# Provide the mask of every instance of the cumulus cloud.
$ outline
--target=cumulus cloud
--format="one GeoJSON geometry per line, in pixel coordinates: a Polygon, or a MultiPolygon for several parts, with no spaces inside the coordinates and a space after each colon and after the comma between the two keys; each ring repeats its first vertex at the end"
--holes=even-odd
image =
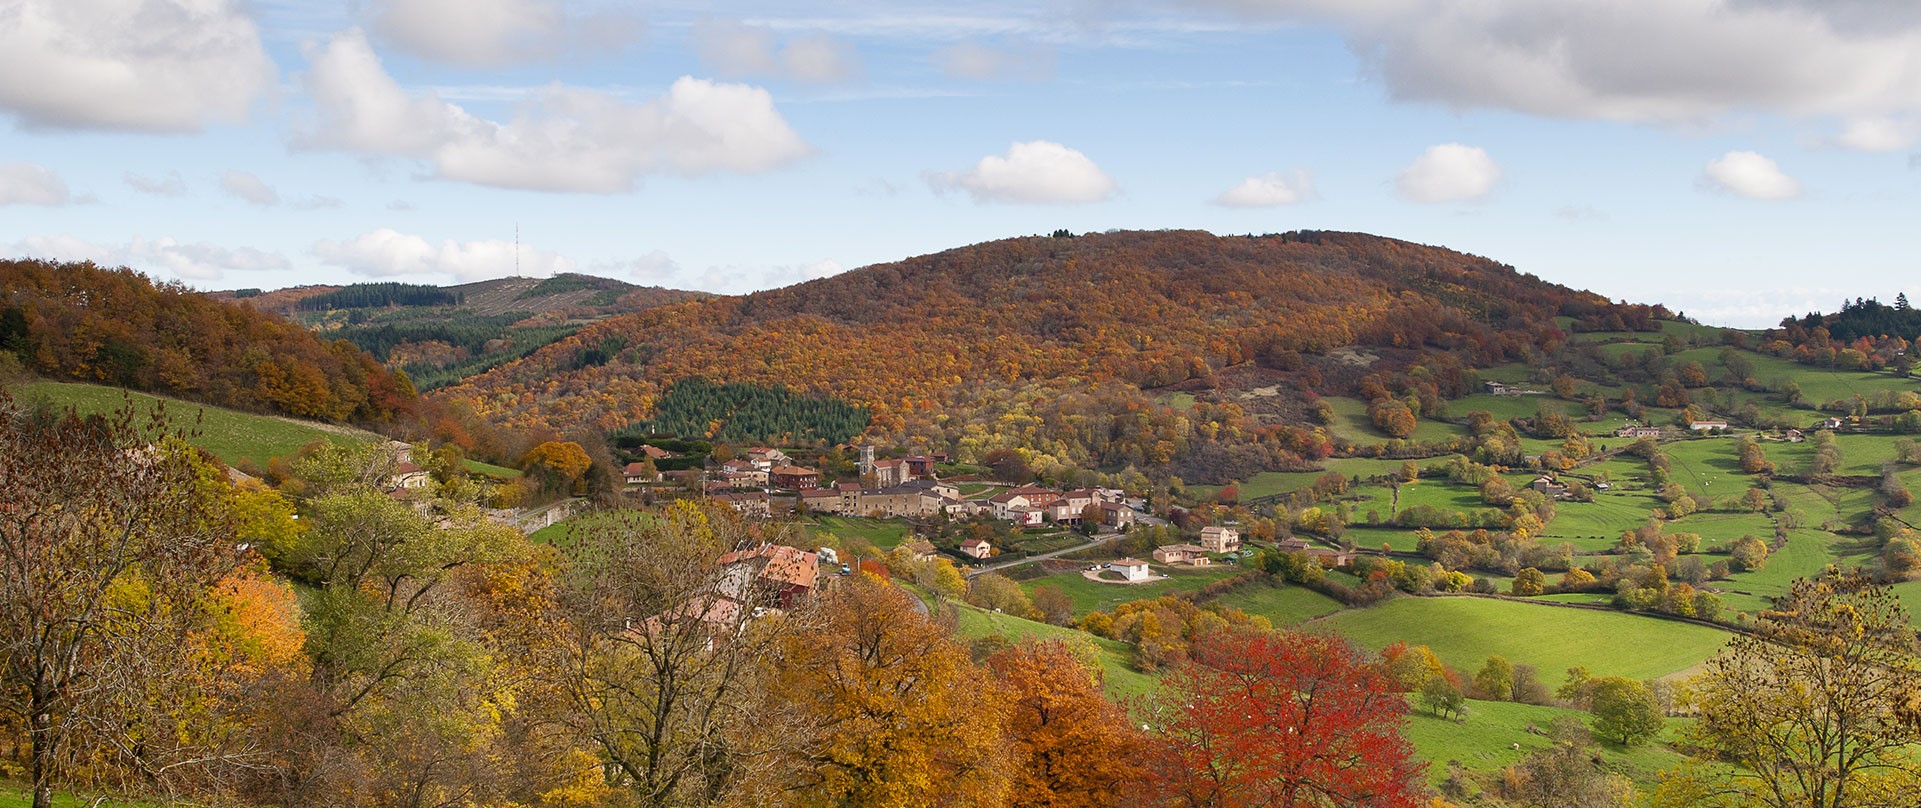
{"type": "Polygon", "coordinates": [[[314,119],[300,124],[295,145],[427,160],[438,178],[503,188],[604,193],[631,191],[644,174],[666,172],[692,176],[724,171],[751,173],[780,168],[812,152],[774,107],[771,95],[761,88],[682,77],[660,98],[636,105],[609,94],[555,84],[536,93],[505,123],[478,117],[430,92],[409,95],[387,74],[360,31],[346,31],[312,53],[304,81],[317,109],[314,119]]]}
{"type": "Polygon", "coordinates": [[[639,18],[617,13],[574,14],[563,0],[375,0],[372,28],[384,39],[422,58],[464,66],[494,66],[549,59],[575,50],[616,51],[637,41],[645,30],[639,18]]]}
{"type": "Polygon", "coordinates": [[[998,46],[967,40],[939,50],[934,55],[935,62],[948,78],[974,80],[1039,80],[1051,77],[1056,70],[1056,55],[1052,48],[1022,40],[1009,41],[998,46]]]}
{"type": "Polygon", "coordinates": [[[280,204],[280,198],[277,192],[257,176],[249,172],[230,170],[222,175],[219,184],[223,191],[252,205],[262,207],[270,207],[280,204]]]}
{"type": "Polygon", "coordinates": [[[664,251],[654,250],[630,260],[595,263],[588,268],[588,274],[600,276],[626,276],[647,285],[664,285],[681,272],[680,264],[664,251]]]}
{"type": "Polygon", "coordinates": [[[978,202],[1048,203],[1059,204],[1099,202],[1112,196],[1118,191],[1116,182],[1080,151],[1050,141],[1015,142],[1005,155],[992,155],[982,158],[971,170],[930,174],[926,180],[938,191],[953,188],[964,190],[978,202]]]}
{"type": "Polygon", "coordinates": [[[693,46],[703,65],[725,77],[783,77],[805,82],[828,83],[848,81],[859,77],[862,71],[857,55],[851,47],[826,34],[811,34],[794,37],[781,47],[775,31],[770,28],[727,19],[708,18],[697,21],[692,30],[693,46]]]}
{"type": "Polygon", "coordinates": [[[1502,175],[1501,167],[1481,148],[1451,143],[1431,147],[1399,174],[1395,183],[1401,195],[1408,200],[1421,203],[1438,203],[1471,201],[1484,197],[1492,191],[1502,175]]]}
{"type": "Polygon", "coordinates": [[[1921,49],[1915,4],[1883,0],[1596,0],[1592,2],[1542,2],[1531,0],[1185,0],[1191,5],[1227,10],[1259,19],[1330,25],[1342,33],[1367,76],[1381,82],[1393,98],[1468,107],[1500,108],[1547,116],[1693,124],[1748,110],[1806,116],[1855,116],[1921,108],[1921,63],[1911,57],[1921,49]]]}
{"type": "Polygon", "coordinates": [[[139,192],[158,196],[177,197],[186,195],[186,187],[183,179],[177,171],[171,171],[163,178],[150,178],[128,171],[123,174],[123,181],[131,188],[139,192]]]}
{"type": "Polygon", "coordinates": [[[1313,197],[1314,193],[1311,176],[1306,171],[1296,170],[1285,176],[1277,172],[1273,172],[1248,178],[1215,198],[1214,203],[1225,207],[1246,208],[1269,207],[1297,204],[1313,197]]]}
{"type": "Polygon", "coordinates": [[[1701,184],[1711,189],[1728,192],[1752,199],[1777,200],[1798,197],[1801,193],[1800,183],[1782,171],[1774,160],[1752,151],[1732,151],[1706,164],[1701,184]]]}
{"type": "Polygon", "coordinates": [[[0,207],[17,204],[29,204],[47,206],[58,206],[67,204],[72,199],[67,185],[53,170],[37,164],[22,162],[0,163],[0,207]]]}
{"type": "Polygon", "coordinates": [[[460,242],[448,239],[436,245],[419,236],[401,233],[382,227],[346,241],[321,240],[312,247],[313,254],[323,262],[365,276],[446,275],[463,282],[516,275],[539,277],[574,271],[575,263],[565,257],[511,241],[491,240],[460,242]]]}
{"type": "Polygon", "coordinates": [[[208,122],[233,122],[245,119],[254,101],[274,84],[277,70],[262,48],[258,31],[240,0],[9,0],[0,7],[0,98],[0,107],[29,127],[117,129],[178,132],[199,130],[208,122]]]}
{"type": "MultiPolygon", "coordinates": [[[[1860,294],[1860,290],[1819,287],[1751,287],[1737,284],[1727,287],[1708,289],[1683,289],[1662,291],[1662,302],[1670,308],[1711,325],[1747,328],[1776,327],[1784,317],[1802,315],[1809,312],[1832,311],[1860,294]]],[[[1912,297],[1921,296],[1921,289],[1911,287],[1904,290],[1912,297]]]]}
{"type": "Polygon", "coordinates": [[[124,244],[106,245],[91,242],[68,235],[31,236],[7,247],[15,255],[65,261],[91,261],[99,264],[116,266],[123,265],[139,270],[153,272],[163,270],[179,278],[194,280],[211,280],[221,278],[227,270],[247,272],[288,269],[291,263],[281,254],[249,247],[229,248],[202,242],[182,242],[170,236],[150,240],[136,236],[124,244]]]}
{"type": "Polygon", "coordinates": [[[1915,143],[1918,129],[1912,122],[1884,117],[1870,117],[1850,120],[1845,129],[1832,141],[1835,145],[1863,151],[1886,152],[1904,151],[1915,143]]]}

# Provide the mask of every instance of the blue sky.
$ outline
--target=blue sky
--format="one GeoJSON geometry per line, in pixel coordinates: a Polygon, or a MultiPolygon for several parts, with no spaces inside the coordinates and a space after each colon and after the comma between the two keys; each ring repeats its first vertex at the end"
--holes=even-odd
{"type": "Polygon", "coordinates": [[[1199,228],[1225,234],[1325,228],[1371,232],[1483,254],[1551,280],[1631,300],[1664,302],[1714,323],[1759,326],[1856,296],[1921,295],[1913,259],[1921,190],[1921,12],[1894,0],[1077,0],[1025,2],[619,3],[584,0],[0,0],[0,253],[123,264],[206,289],[394,279],[445,284],[514,273],[532,275],[575,270],[657,285],[738,293],[994,238],[1064,229],[1199,228]]]}

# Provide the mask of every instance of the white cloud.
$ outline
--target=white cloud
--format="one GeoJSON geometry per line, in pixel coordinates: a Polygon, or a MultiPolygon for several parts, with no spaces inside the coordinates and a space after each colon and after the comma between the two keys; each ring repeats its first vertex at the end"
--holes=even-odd
{"type": "Polygon", "coordinates": [[[1248,178],[1215,198],[1214,203],[1225,207],[1248,208],[1281,206],[1295,204],[1311,199],[1315,196],[1311,175],[1304,171],[1296,170],[1285,176],[1276,172],[1248,178]]]}
{"type": "Polygon", "coordinates": [[[1484,197],[1492,191],[1502,174],[1501,168],[1482,148],[1450,143],[1431,147],[1401,172],[1396,181],[1397,188],[1404,198],[1418,203],[1436,203],[1470,201],[1484,197]]]}
{"type": "Polygon", "coordinates": [[[281,254],[248,247],[228,248],[203,242],[184,243],[170,236],[149,240],[137,236],[120,245],[102,245],[68,235],[32,236],[7,247],[15,255],[64,261],[88,261],[107,266],[126,266],[146,272],[165,271],[180,279],[209,280],[221,278],[226,271],[263,271],[288,269],[291,263],[281,254]]]}
{"type": "Polygon", "coordinates": [[[235,170],[229,170],[223,174],[220,180],[220,187],[226,192],[255,206],[264,207],[274,206],[280,204],[280,197],[274,189],[252,173],[235,170]]]}
{"type": "Polygon", "coordinates": [[[130,266],[144,263],[159,264],[180,277],[198,279],[218,279],[226,270],[247,271],[281,270],[289,268],[290,262],[280,254],[247,247],[229,249],[205,243],[180,243],[169,236],[150,242],[135,238],[127,249],[130,266]]]}
{"type": "Polygon", "coordinates": [[[934,53],[934,61],[949,79],[973,79],[977,81],[1039,81],[1055,76],[1055,49],[1015,38],[997,46],[974,40],[961,40],[934,53]]]}
{"type": "Polygon", "coordinates": [[[939,50],[933,56],[943,73],[950,78],[977,80],[1041,80],[1055,75],[1056,55],[1052,48],[1025,41],[1011,41],[998,47],[967,40],[939,50]]]}
{"type": "Polygon", "coordinates": [[[130,187],[139,192],[158,196],[177,197],[186,195],[186,187],[183,179],[178,171],[171,171],[163,178],[150,178],[128,171],[123,174],[123,180],[130,187]]]}
{"type": "Polygon", "coordinates": [[[10,254],[22,257],[72,262],[90,261],[104,265],[117,265],[123,262],[116,259],[116,252],[114,248],[98,245],[70,235],[61,234],[50,236],[29,236],[6,247],[10,254]]]}
{"type": "Polygon", "coordinates": [[[862,74],[858,59],[852,48],[826,35],[816,34],[793,38],[781,52],[781,61],[789,77],[801,81],[819,83],[833,83],[853,80],[862,74]]]}
{"type": "Polygon", "coordinates": [[[422,159],[431,163],[436,177],[503,188],[604,193],[631,191],[644,174],[664,172],[695,175],[724,171],[748,173],[774,170],[812,152],[774,107],[771,95],[761,88],[682,77],[660,98],[637,105],[608,94],[556,84],[542,90],[520,106],[511,121],[499,122],[479,118],[433,94],[409,95],[386,73],[359,31],[348,31],[314,52],[305,81],[318,115],[300,127],[295,145],[422,159]]]}
{"type": "Polygon", "coordinates": [[[157,131],[198,131],[207,123],[244,121],[254,101],[273,85],[278,71],[261,47],[258,30],[240,0],[5,0],[0,7],[0,108],[12,112],[22,124],[34,127],[123,129],[157,131]]]}
{"type": "Polygon", "coordinates": [[[72,199],[66,183],[52,170],[44,166],[22,162],[0,163],[0,206],[23,204],[58,206],[66,204],[72,199]]]}
{"type": "Polygon", "coordinates": [[[589,267],[588,274],[605,277],[610,276],[626,276],[647,285],[665,285],[680,273],[681,267],[669,254],[660,250],[655,250],[629,260],[597,263],[589,267]]]}
{"type": "Polygon", "coordinates": [[[722,76],[736,77],[772,75],[779,71],[779,63],[776,55],[777,39],[771,28],[747,25],[735,20],[708,18],[696,22],[692,29],[693,46],[702,64],[722,76]]]}
{"type": "Polygon", "coordinates": [[[846,272],[846,267],[837,261],[829,259],[819,261],[804,265],[800,269],[801,276],[807,280],[814,280],[833,276],[846,272]]]}
{"type": "Polygon", "coordinates": [[[1088,203],[1101,201],[1118,193],[1116,182],[1081,152],[1051,141],[1014,142],[1005,155],[992,155],[982,158],[972,169],[962,172],[948,172],[928,175],[927,180],[937,190],[957,188],[967,191],[978,202],[1064,203],[1088,203]]]}
{"type": "MultiPolygon", "coordinates": [[[[1662,292],[1661,302],[1673,310],[1684,313],[1711,325],[1747,328],[1776,327],[1784,317],[1799,316],[1812,312],[1834,311],[1841,304],[1861,294],[1860,288],[1842,289],[1819,287],[1752,287],[1736,284],[1728,287],[1709,289],[1685,289],[1662,292]]],[[[1905,290],[1912,297],[1921,296],[1921,290],[1911,287],[1905,290]]]]}
{"type": "Polygon", "coordinates": [[[1752,199],[1777,200],[1798,197],[1801,193],[1800,183],[1783,172],[1774,160],[1752,151],[1732,151],[1707,163],[1702,179],[1703,185],[1711,189],[1729,192],[1752,199]]]}
{"type": "Polygon", "coordinates": [[[1548,116],[1670,123],[1699,123],[1750,110],[1802,116],[1860,116],[1921,108],[1921,33],[1913,3],[1821,0],[1593,0],[1589,2],[1542,2],[1535,0],[1185,0],[1191,5],[1227,10],[1264,20],[1330,25],[1341,33],[1362,63],[1363,75],[1381,82],[1395,99],[1434,102],[1460,107],[1492,107],[1548,116]]]}
{"type": "Polygon", "coordinates": [[[374,31],[388,41],[423,58],[464,66],[494,66],[549,59],[575,50],[616,51],[638,40],[645,30],[639,18],[613,13],[573,15],[564,0],[376,0],[373,21],[374,31]]]}
{"type": "Polygon", "coordinates": [[[436,246],[421,237],[381,228],[347,241],[321,240],[311,250],[324,263],[345,268],[357,274],[375,277],[415,275],[449,275],[460,283],[514,275],[539,277],[574,271],[576,265],[571,259],[511,241],[493,240],[458,242],[448,238],[436,246]]]}
{"type": "Polygon", "coordinates": [[[782,48],[772,28],[727,19],[707,18],[697,22],[692,29],[693,46],[703,65],[724,77],[783,77],[805,82],[828,83],[848,81],[859,77],[862,72],[857,55],[851,47],[825,34],[811,34],[794,37],[782,48]]]}
{"type": "Polygon", "coordinates": [[[1912,122],[1883,117],[1870,117],[1851,120],[1841,134],[1834,139],[1834,144],[1847,148],[1865,151],[1882,152],[1904,151],[1913,145],[1917,138],[1917,128],[1912,122]]]}

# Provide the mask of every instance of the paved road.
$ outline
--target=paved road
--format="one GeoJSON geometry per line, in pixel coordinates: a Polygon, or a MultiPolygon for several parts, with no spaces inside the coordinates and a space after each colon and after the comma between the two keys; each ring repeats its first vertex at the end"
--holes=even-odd
{"type": "Polygon", "coordinates": [[[965,574],[969,578],[989,572],[996,572],[1021,566],[1028,564],[1095,547],[1122,537],[1123,533],[1104,533],[1093,536],[1089,542],[1012,561],[973,569],[965,574]]]}

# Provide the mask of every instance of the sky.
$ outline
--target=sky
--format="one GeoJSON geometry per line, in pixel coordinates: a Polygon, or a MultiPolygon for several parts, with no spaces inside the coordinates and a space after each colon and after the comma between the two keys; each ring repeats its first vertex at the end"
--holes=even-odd
{"type": "Polygon", "coordinates": [[[1921,296],[1916,260],[1921,175],[1921,4],[1902,0],[1109,0],[628,3],[584,0],[0,0],[0,255],[122,264],[203,290],[388,280],[438,284],[573,271],[662,286],[739,294],[996,238],[1069,230],[1197,228],[1227,234],[1314,229],[1364,231],[1484,255],[1545,279],[1635,302],[1661,302],[1708,323],[1757,327],[1861,297],[1921,296]]]}

